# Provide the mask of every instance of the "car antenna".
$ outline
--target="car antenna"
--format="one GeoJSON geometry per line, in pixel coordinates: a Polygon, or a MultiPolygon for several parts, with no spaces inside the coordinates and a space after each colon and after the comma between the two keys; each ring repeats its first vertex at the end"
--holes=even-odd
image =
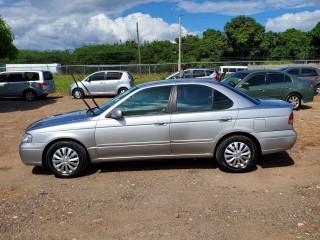
{"type": "MultiPolygon", "coordinates": [[[[97,103],[91,93],[88,89],[83,83],[81,80],[80,82],[84,88],[85,88],[88,93],[89,93],[90,97],[96,106],[96,107],[100,109],[99,105],[97,103]]],[[[80,73],[79,75],[81,75],[80,73]]],[[[77,86],[78,88],[78,85],[77,86]]]]}
{"type": "MultiPolygon", "coordinates": [[[[94,111],[93,110],[88,103],[84,100],[84,96],[82,95],[81,94],[81,98],[90,111],[94,114],[94,111]]],[[[79,87],[79,86],[77,82],[77,81],[72,73],[71,74],[71,75],[74,81],[77,86],[78,89],[79,87]]]]}

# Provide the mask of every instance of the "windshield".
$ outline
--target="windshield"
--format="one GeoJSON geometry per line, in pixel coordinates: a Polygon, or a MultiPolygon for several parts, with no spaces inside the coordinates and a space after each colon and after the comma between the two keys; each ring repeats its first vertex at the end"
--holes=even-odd
{"type": "Polygon", "coordinates": [[[234,73],[229,76],[223,80],[221,81],[225,84],[227,84],[233,87],[235,86],[243,79],[248,75],[250,74],[248,73],[241,72],[238,72],[234,73]]]}
{"type": "Polygon", "coordinates": [[[130,89],[131,90],[126,91],[123,93],[117,96],[108,102],[107,102],[103,105],[98,108],[95,108],[93,109],[94,115],[98,115],[105,111],[106,110],[110,107],[112,106],[125,97],[137,89],[137,87],[134,87],[130,89]]]}

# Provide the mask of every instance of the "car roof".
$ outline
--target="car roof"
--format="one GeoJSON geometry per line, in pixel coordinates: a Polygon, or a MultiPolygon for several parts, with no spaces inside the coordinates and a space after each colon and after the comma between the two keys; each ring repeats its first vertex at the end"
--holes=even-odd
{"type": "Polygon", "coordinates": [[[37,73],[42,72],[51,72],[48,70],[11,70],[13,71],[8,71],[0,72],[0,74],[7,73],[18,73],[33,72],[39,72],[37,73]]]}
{"type": "Polygon", "coordinates": [[[139,88],[151,86],[171,85],[184,84],[186,83],[191,84],[209,84],[218,84],[218,82],[211,80],[213,79],[197,78],[183,78],[181,79],[169,79],[153,81],[148,82],[137,85],[139,88]]]}
{"type": "Polygon", "coordinates": [[[249,73],[247,74],[254,73],[266,73],[273,72],[282,73],[284,72],[280,70],[268,69],[256,69],[252,70],[243,70],[236,73],[249,73]]]}

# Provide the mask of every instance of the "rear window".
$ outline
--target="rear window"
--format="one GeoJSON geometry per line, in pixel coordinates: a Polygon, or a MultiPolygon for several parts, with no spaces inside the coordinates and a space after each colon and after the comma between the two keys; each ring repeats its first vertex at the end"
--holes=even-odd
{"type": "Polygon", "coordinates": [[[53,80],[53,76],[51,72],[43,72],[43,76],[44,80],[53,80]]]}
{"type": "Polygon", "coordinates": [[[110,80],[121,79],[123,73],[121,72],[108,72],[107,74],[107,78],[105,79],[110,80]]]}

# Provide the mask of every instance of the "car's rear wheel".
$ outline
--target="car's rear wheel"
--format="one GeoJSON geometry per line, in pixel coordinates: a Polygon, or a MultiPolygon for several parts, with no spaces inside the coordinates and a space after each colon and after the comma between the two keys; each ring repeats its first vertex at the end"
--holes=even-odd
{"type": "Polygon", "coordinates": [[[84,97],[84,93],[82,89],[76,88],[78,89],[73,90],[73,93],[72,94],[74,98],[79,99],[83,98],[84,97]]]}
{"type": "Polygon", "coordinates": [[[32,101],[36,100],[37,96],[36,92],[33,90],[26,90],[24,93],[24,99],[26,99],[28,101],[32,101]]]}
{"type": "Polygon", "coordinates": [[[314,89],[314,94],[316,95],[320,94],[320,84],[319,84],[315,86],[314,89]]]}
{"type": "Polygon", "coordinates": [[[253,165],[257,159],[258,155],[258,151],[256,145],[249,137],[238,135],[228,137],[221,142],[218,147],[216,151],[216,158],[218,163],[222,170],[229,172],[245,172],[249,170],[253,165]]]}
{"type": "Polygon", "coordinates": [[[295,93],[293,93],[289,95],[286,100],[288,102],[291,104],[294,110],[298,110],[301,106],[301,97],[297,94],[295,93]]]}
{"type": "Polygon", "coordinates": [[[76,177],[83,173],[87,167],[89,162],[86,150],[79,144],[75,142],[69,141],[59,141],[51,146],[48,151],[46,157],[46,165],[50,171],[54,173],[56,177],[65,178],[69,178],[76,177]]]}
{"type": "Polygon", "coordinates": [[[118,95],[119,95],[127,91],[129,89],[125,88],[120,88],[118,91],[118,95]]]}

